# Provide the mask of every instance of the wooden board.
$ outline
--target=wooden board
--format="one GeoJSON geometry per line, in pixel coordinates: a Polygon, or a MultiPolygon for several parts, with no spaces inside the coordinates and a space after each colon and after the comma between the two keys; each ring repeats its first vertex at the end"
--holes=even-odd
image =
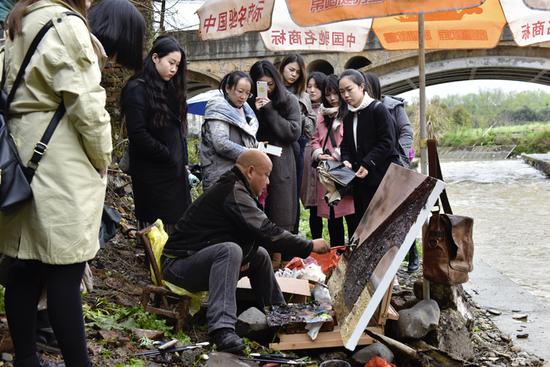
{"type": "MultiPolygon", "coordinates": [[[[303,296],[311,296],[311,292],[308,280],[291,278],[276,277],[276,279],[282,292],[292,294],[303,296]]],[[[239,289],[251,289],[250,280],[248,277],[244,277],[239,280],[237,287],[239,289]]]]}
{"type": "MultiPolygon", "coordinates": [[[[340,347],[344,346],[338,325],[336,326],[333,331],[321,332],[320,331],[315,341],[312,341],[310,337],[306,334],[279,334],[279,343],[270,343],[268,348],[275,350],[291,350],[314,349],[334,347],[340,347]]],[[[374,343],[374,339],[363,333],[358,342],[357,345],[366,345],[374,343]]],[[[374,326],[367,329],[377,333],[383,334],[383,328],[374,326]]]]}

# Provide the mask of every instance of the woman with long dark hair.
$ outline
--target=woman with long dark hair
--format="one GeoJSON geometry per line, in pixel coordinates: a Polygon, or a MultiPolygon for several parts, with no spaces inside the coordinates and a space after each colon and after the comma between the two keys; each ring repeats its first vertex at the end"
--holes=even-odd
{"type": "MultiPolygon", "coordinates": [[[[318,202],[317,191],[317,186],[319,182],[317,171],[313,166],[312,157],[313,148],[312,143],[317,129],[315,128],[311,141],[305,146],[303,163],[304,161],[303,176],[300,192],[301,201],[304,207],[308,209],[310,213],[309,218],[309,225],[312,238],[317,238],[322,237],[323,227],[323,222],[321,217],[317,215],[317,206],[318,202]]],[[[311,102],[312,108],[316,115],[316,120],[319,121],[319,114],[322,106],[323,98],[323,90],[325,85],[326,75],[320,72],[312,72],[307,79],[307,93],[311,102]]]]}
{"type": "Polygon", "coordinates": [[[122,110],[127,126],[129,142],[130,173],[132,181],[136,217],[141,228],[159,219],[163,220],[169,234],[191,201],[190,190],[186,165],[188,161],[186,135],[186,59],[184,51],[173,37],[162,36],[156,39],[144,62],[143,70],[132,77],[122,90],[121,101],[122,110]]]}
{"type": "Polygon", "coordinates": [[[270,155],[273,165],[265,208],[266,214],[275,224],[289,231],[294,231],[298,210],[298,196],[296,170],[296,161],[294,156],[293,145],[299,137],[301,132],[300,106],[296,97],[287,91],[279,74],[271,62],[264,60],[260,60],[251,67],[250,74],[253,82],[252,86],[253,106],[259,121],[259,127],[257,135],[258,141],[266,141],[271,144],[282,148],[282,153],[280,157],[270,155]],[[256,85],[258,81],[266,82],[268,87],[268,97],[258,97],[256,85]]]}
{"type": "Polygon", "coordinates": [[[381,103],[373,99],[367,92],[367,87],[363,73],[353,69],[347,69],[341,75],[339,81],[339,91],[342,98],[345,102],[349,111],[344,118],[344,132],[341,147],[341,159],[346,166],[356,171],[356,177],[354,181],[354,201],[357,223],[358,225],[375,193],[390,164],[398,159],[398,154],[396,148],[396,137],[393,119],[386,107],[381,103]]]}
{"type": "MultiPolygon", "coordinates": [[[[347,106],[340,97],[339,93],[338,76],[334,75],[330,75],[325,79],[322,97],[323,103],[320,108],[317,121],[316,129],[311,144],[313,149],[312,156],[313,161],[332,160],[341,161],[341,156],[340,145],[343,139],[344,129],[343,120],[347,112],[347,106]]],[[[319,220],[323,217],[328,219],[328,226],[331,246],[345,245],[345,233],[343,220],[345,216],[348,232],[348,240],[352,236],[355,230],[356,223],[354,202],[351,194],[344,195],[336,205],[328,205],[325,196],[326,188],[317,180],[316,192],[317,198],[317,205],[313,214],[318,215],[319,220]]]]}
{"type": "MultiPolygon", "coordinates": [[[[40,366],[36,345],[37,304],[44,289],[47,293],[48,314],[66,366],[89,366],[80,294],[80,285],[86,262],[94,257],[99,248],[98,235],[105,194],[107,169],[110,163],[112,147],[109,115],[105,109],[105,91],[100,85],[101,76],[100,67],[104,62],[103,48],[91,34],[85,19],[88,0],[22,0],[16,3],[8,19],[9,37],[5,44],[6,89],[10,90],[30,44],[44,24],[51,20],[55,20],[55,27],[48,30],[39,44],[27,68],[27,72],[10,106],[8,124],[23,163],[28,162],[36,145],[61,103],[65,109],[32,180],[33,199],[10,212],[0,212],[0,252],[14,259],[6,271],[5,306],[10,332],[15,348],[15,366],[40,366]]],[[[141,51],[142,45],[139,41],[130,45],[141,51]]],[[[112,39],[123,39],[122,35],[114,31],[112,39]]],[[[127,32],[140,32],[139,27],[134,27],[127,32]]],[[[103,41],[102,32],[98,32],[98,38],[103,41]]]]}
{"type": "MultiPolygon", "coordinates": [[[[308,170],[304,162],[304,154],[306,145],[309,144],[311,138],[314,132],[316,115],[312,108],[311,102],[308,93],[306,93],[306,69],[304,60],[302,56],[294,53],[287,56],[282,60],[279,66],[279,71],[282,77],[284,84],[288,91],[297,97],[300,104],[301,122],[301,134],[299,138],[293,145],[296,163],[298,192],[300,194],[304,172],[308,170]]],[[[297,233],[299,224],[299,211],[298,213],[294,231],[297,233]]]]}
{"type": "Polygon", "coordinates": [[[216,182],[221,175],[232,168],[239,155],[246,150],[257,147],[256,135],[258,128],[258,121],[254,112],[247,102],[251,93],[252,81],[248,75],[241,71],[234,71],[224,76],[220,84],[220,89],[224,96],[214,97],[208,101],[201,130],[201,141],[200,150],[201,166],[203,170],[203,189],[207,190],[216,182]]]}

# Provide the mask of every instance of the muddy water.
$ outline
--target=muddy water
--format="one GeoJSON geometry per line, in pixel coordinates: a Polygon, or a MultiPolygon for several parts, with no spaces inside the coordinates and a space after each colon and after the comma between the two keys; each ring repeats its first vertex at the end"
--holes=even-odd
{"type": "Polygon", "coordinates": [[[550,304],[550,179],[546,178],[535,169],[519,160],[502,160],[504,161],[442,162],[442,169],[447,185],[449,199],[455,213],[474,217],[475,257],[480,258],[534,294],[543,298],[550,304]]]}

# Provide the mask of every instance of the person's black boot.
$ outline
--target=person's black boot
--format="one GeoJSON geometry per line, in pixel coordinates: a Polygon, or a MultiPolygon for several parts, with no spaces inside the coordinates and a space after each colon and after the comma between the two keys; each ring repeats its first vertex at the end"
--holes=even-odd
{"type": "Polygon", "coordinates": [[[417,249],[416,240],[411,247],[408,253],[408,264],[407,271],[408,273],[412,273],[416,272],[419,268],[419,257],[417,249]]]}
{"type": "Polygon", "coordinates": [[[218,351],[238,354],[240,352],[245,349],[245,345],[243,341],[235,332],[235,331],[229,328],[223,328],[214,331],[209,335],[212,344],[215,344],[218,351]]]}

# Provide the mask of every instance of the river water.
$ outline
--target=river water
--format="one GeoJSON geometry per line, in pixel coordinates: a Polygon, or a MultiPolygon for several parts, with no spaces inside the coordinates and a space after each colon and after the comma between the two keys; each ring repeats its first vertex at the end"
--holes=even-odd
{"type": "Polygon", "coordinates": [[[449,199],[455,214],[470,216],[474,218],[474,227],[475,257],[481,259],[531,292],[550,304],[550,180],[520,159],[496,161],[459,161],[442,163],[442,172],[446,182],[449,199]]]}

